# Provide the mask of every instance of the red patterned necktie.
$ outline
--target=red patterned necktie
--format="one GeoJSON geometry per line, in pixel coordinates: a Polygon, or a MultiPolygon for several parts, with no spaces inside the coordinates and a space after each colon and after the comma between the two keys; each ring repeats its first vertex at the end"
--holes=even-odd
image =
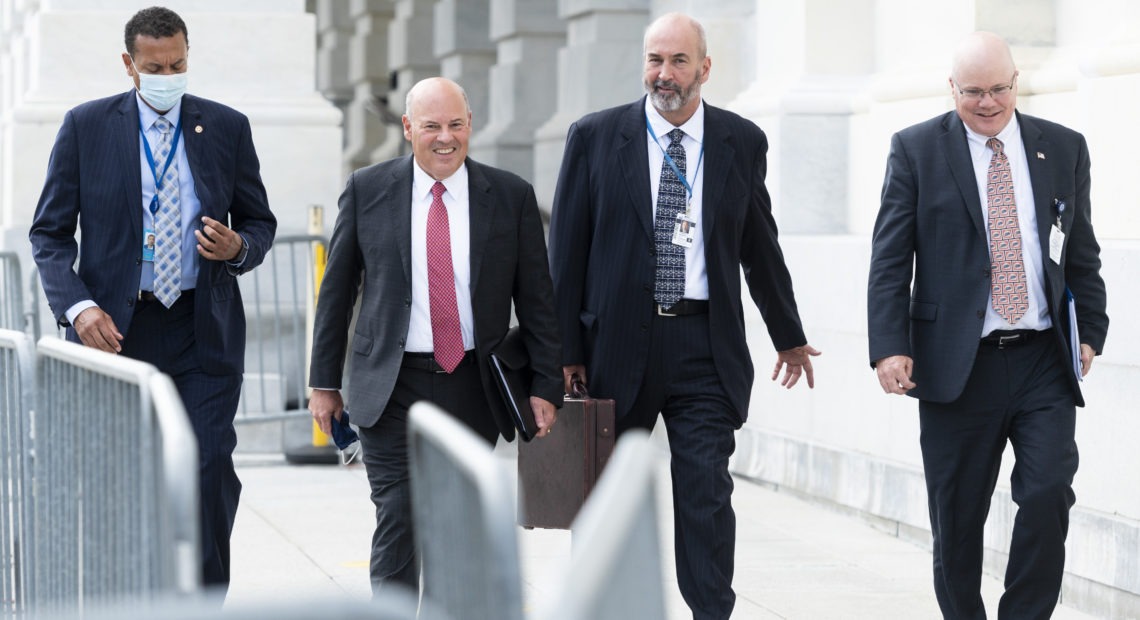
{"type": "Polygon", "coordinates": [[[436,181],[431,190],[433,198],[428,214],[426,230],[429,297],[434,356],[438,364],[448,373],[453,372],[463,358],[465,352],[457,304],[447,211],[441,198],[446,189],[442,183],[436,181]]]}
{"type": "Polygon", "coordinates": [[[1014,324],[1028,311],[1026,280],[1022,251],[1022,243],[1010,164],[1003,150],[1003,143],[996,138],[990,138],[986,144],[994,151],[989,167],[987,188],[988,202],[988,219],[992,274],[992,304],[995,311],[1009,324],[1014,324]]]}

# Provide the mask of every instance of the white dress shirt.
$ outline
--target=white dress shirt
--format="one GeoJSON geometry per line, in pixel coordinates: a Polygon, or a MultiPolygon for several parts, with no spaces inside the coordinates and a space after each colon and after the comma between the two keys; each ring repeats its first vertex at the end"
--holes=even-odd
{"type": "MultiPolygon", "coordinates": [[[[434,348],[431,324],[427,258],[426,230],[428,213],[433,199],[431,190],[436,181],[413,160],[413,178],[411,210],[412,309],[405,351],[410,352],[433,352],[434,348]]],[[[464,163],[451,177],[441,181],[446,189],[442,197],[447,212],[458,309],[465,351],[474,349],[473,318],[471,299],[469,190],[467,169],[464,163]]]]}
{"type": "MultiPolygon", "coordinates": [[[[1010,164],[1022,243],[1022,257],[1026,272],[1028,309],[1023,317],[1011,326],[993,309],[992,294],[988,303],[981,336],[985,336],[995,330],[1027,329],[1034,330],[1044,330],[1052,326],[1046,303],[1041,245],[1038,232],[1034,197],[1025,150],[1016,116],[995,137],[1003,143],[1003,150],[1010,164]]],[[[993,151],[986,144],[989,138],[977,133],[966,127],[967,138],[972,160],[982,208],[982,221],[986,229],[987,244],[989,238],[987,178],[993,151]]]]}
{"type": "Polygon", "coordinates": [[[707,300],[709,296],[704,245],[703,214],[703,191],[704,163],[702,159],[704,124],[704,107],[702,101],[692,116],[680,127],[676,127],[661,116],[646,97],[645,107],[646,116],[657,138],[657,143],[646,129],[653,214],[655,218],[662,166],[665,162],[664,153],[671,141],[667,134],[673,130],[679,128],[686,134],[681,143],[686,152],[686,177],[692,189],[689,217],[694,223],[696,229],[692,246],[685,249],[686,278],[683,299],[707,300]]]}

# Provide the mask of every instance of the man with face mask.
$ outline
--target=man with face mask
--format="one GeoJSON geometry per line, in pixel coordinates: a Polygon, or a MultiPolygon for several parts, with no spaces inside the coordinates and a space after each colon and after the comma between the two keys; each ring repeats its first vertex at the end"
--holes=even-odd
{"type": "Polygon", "coordinates": [[[126,93],[86,103],[67,112],[52,151],[44,186],[30,232],[33,253],[51,309],[70,341],[151,363],[174,379],[199,443],[203,582],[223,587],[229,582],[229,540],[241,486],[231,460],[236,441],[233,425],[242,380],[245,340],[245,317],[236,277],[261,263],[273,240],[277,222],[269,209],[247,118],[233,109],[186,93],[189,37],[183,20],[169,9],[154,7],[137,12],[126,25],[123,64],[134,86],[126,93]],[[76,243],[76,226],[83,242],[76,243]]]}
{"type": "Polygon", "coordinates": [[[735,527],[728,462],[734,450],[734,432],[746,420],[753,375],[741,299],[741,266],[751,295],[762,314],[778,354],[772,380],[786,367],[782,383],[790,388],[804,375],[810,388],[814,382],[810,356],[820,353],[806,343],[765,186],[767,140],[763,132],[747,119],[703,103],[699,92],[711,69],[703,27],[693,19],[676,13],[661,16],[644,33],[644,99],[584,117],[570,128],[554,201],[550,234],[550,257],[563,344],[563,371],[566,391],[573,374],[587,381],[591,396],[616,399],[618,434],[633,428],[653,428],[659,415],[664,419],[672,455],[677,566],[680,591],[697,619],[728,619],[734,606],[733,578],[735,527]]]}

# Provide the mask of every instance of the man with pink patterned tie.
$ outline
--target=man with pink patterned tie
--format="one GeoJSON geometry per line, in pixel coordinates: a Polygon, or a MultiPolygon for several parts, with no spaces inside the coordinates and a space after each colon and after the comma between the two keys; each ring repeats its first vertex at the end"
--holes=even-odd
{"type": "Polygon", "coordinates": [[[870,359],[884,392],[919,398],[922,450],[933,539],[935,593],[945,618],[986,619],[980,592],[984,525],[1006,443],[1012,444],[1016,458],[1010,485],[1017,510],[998,618],[1049,618],[1057,602],[1063,573],[1069,511],[1075,500],[1071,485],[1079,462],[1075,440],[1075,407],[1084,405],[1079,383],[1104,345],[1108,324],[1098,245],[1091,226],[1089,155],[1084,137],[1066,127],[1015,112],[1018,75],[1008,44],[994,34],[981,32],[969,36],[958,48],[949,82],[956,110],[901,131],[893,137],[879,215],[874,230],[868,297],[870,359]],[[1068,309],[1068,299],[1075,299],[1075,327],[1068,309]]]}
{"type": "Polygon", "coordinates": [[[491,382],[488,356],[508,331],[513,306],[534,373],[530,401],[540,437],[548,434],[563,397],[559,339],[542,224],[532,186],[516,175],[480,164],[466,157],[472,116],[463,88],[448,79],[430,78],[417,83],[408,93],[403,125],[414,154],[355,171],[342,194],[316,313],[310,380],[313,391],[308,408],[323,431],[330,434],[333,420],[341,420],[345,407],[341,394],[351,318],[358,294],[362,297],[352,342],[348,397],[353,422],[358,426],[377,519],[369,570],[374,593],[386,582],[398,582],[417,590],[419,575],[411,518],[406,437],[407,409],[418,400],[433,401],[493,445],[500,433],[510,441],[515,429],[491,382]]]}

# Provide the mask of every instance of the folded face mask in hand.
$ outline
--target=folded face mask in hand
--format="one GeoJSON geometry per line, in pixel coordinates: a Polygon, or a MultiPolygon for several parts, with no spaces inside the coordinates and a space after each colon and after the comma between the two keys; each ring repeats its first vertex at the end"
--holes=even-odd
{"type": "Polygon", "coordinates": [[[334,416],[331,421],[332,438],[337,447],[341,450],[346,450],[350,445],[358,440],[358,435],[350,425],[349,411],[344,410],[339,421],[334,416]]]}

